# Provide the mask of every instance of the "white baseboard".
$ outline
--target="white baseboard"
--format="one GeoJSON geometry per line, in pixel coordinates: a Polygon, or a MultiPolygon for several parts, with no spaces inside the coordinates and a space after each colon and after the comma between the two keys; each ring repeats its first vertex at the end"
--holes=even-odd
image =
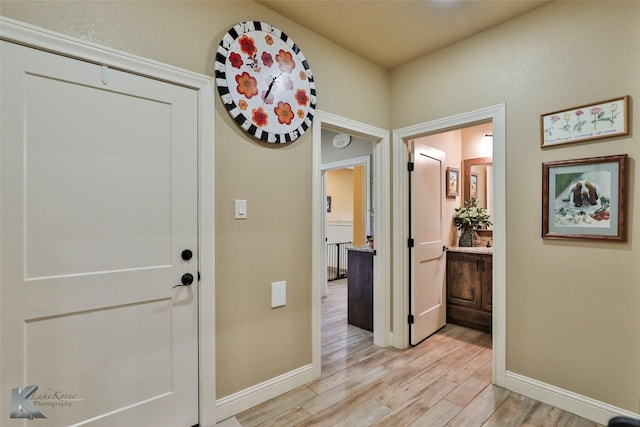
{"type": "Polygon", "coordinates": [[[640,418],[640,415],[576,393],[511,372],[507,371],[505,379],[505,387],[510,390],[577,415],[606,426],[611,418],[618,416],[625,416],[635,418],[640,418]]]}
{"type": "Polygon", "coordinates": [[[216,400],[216,416],[217,422],[227,419],[241,412],[275,397],[308,383],[312,381],[312,365],[308,364],[279,376],[220,399],[216,400]]]}

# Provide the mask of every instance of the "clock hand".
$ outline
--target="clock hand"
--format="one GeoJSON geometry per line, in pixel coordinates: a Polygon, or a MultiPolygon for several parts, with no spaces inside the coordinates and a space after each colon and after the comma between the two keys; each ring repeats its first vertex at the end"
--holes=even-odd
{"type": "Polygon", "coordinates": [[[283,71],[279,74],[273,79],[269,85],[269,86],[266,93],[263,98],[264,99],[266,100],[270,93],[276,80],[285,72],[283,71]]]}
{"type": "Polygon", "coordinates": [[[263,98],[264,99],[266,100],[268,97],[272,89],[274,82],[275,84],[275,78],[269,85],[269,86],[263,98]]]}

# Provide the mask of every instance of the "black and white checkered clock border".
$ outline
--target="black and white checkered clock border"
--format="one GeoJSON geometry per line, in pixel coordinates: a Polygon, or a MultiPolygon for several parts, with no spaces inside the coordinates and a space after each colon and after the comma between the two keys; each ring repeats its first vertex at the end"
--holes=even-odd
{"type": "Polygon", "coordinates": [[[295,141],[310,128],[315,113],[316,103],[316,91],[314,78],[308,63],[299,47],[283,32],[277,28],[267,23],[259,21],[244,21],[233,26],[225,35],[220,42],[215,57],[215,71],[216,85],[222,101],[226,109],[237,125],[255,138],[264,142],[280,144],[285,144],[295,141]],[[306,112],[304,119],[298,127],[287,132],[281,133],[266,132],[251,122],[250,118],[245,115],[236,103],[230,93],[226,72],[226,67],[231,48],[238,38],[245,34],[260,30],[284,42],[298,58],[303,66],[309,85],[309,107],[306,112]]]}

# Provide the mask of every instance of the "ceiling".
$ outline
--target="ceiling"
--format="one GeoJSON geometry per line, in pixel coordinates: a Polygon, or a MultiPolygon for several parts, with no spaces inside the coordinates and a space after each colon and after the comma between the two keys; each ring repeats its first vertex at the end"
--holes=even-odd
{"type": "Polygon", "coordinates": [[[388,70],[394,69],[420,57],[542,6],[551,0],[306,0],[302,1],[284,0],[257,0],[257,2],[343,47],[388,70]]]}

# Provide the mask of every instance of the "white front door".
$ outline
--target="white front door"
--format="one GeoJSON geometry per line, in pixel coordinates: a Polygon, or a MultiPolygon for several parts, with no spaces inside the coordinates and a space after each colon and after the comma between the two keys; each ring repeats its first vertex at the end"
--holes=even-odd
{"type": "Polygon", "coordinates": [[[193,90],[2,41],[1,50],[0,234],[0,278],[1,362],[0,417],[2,426],[191,426],[198,423],[197,291],[197,93],[193,90]],[[194,277],[193,285],[176,287],[187,273],[194,277]],[[181,251],[190,250],[194,256],[184,261],[181,251]],[[47,417],[29,423],[24,417],[47,417]]]}
{"type": "Polygon", "coordinates": [[[411,228],[414,245],[412,250],[411,267],[410,315],[414,323],[410,323],[410,342],[414,346],[446,324],[446,302],[444,241],[442,235],[442,225],[444,185],[444,162],[445,154],[441,151],[414,140],[412,150],[412,159],[415,170],[410,174],[411,202],[411,228]]]}

